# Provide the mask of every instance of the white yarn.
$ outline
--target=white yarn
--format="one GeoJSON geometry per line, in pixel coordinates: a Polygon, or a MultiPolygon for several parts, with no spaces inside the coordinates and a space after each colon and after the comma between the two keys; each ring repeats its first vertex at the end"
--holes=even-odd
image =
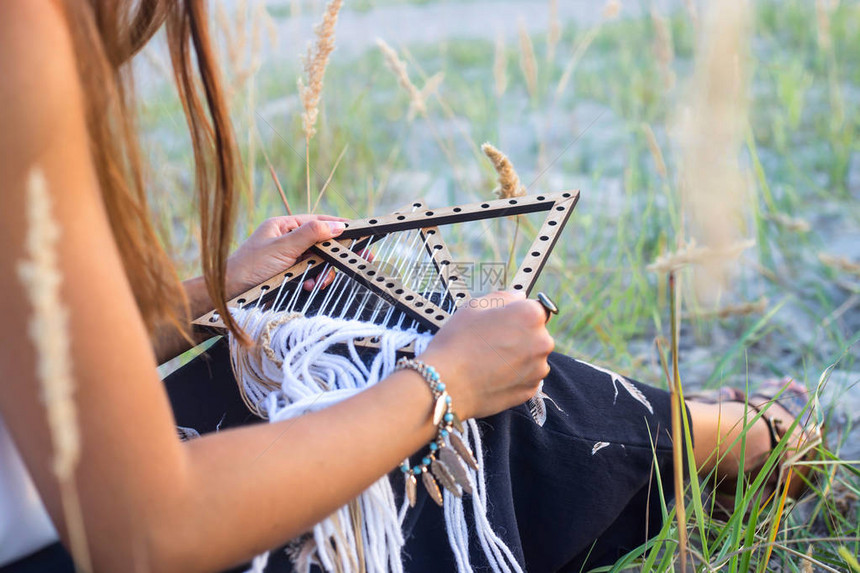
{"type": "MultiPolygon", "coordinates": [[[[249,308],[231,309],[234,317],[253,340],[263,340],[269,343],[246,350],[231,335],[230,346],[234,372],[251,408],[271,422],[278,422],[323,409],[357,394],[394,372],[398,350],[414,343],[416,356],[425,350],[433,336],[413,330],[396,330],[369,323],[324,316],[308,317],[249,308]],[[360,358],[354,340],[362,338],[379,340],[379,350],[368,366],[360,358]]],[[[402,551],[405,542],[401,528],[409,507],[406,499],[398,512],[388,476],[384,476],[356,498],[362,517],[360,531],[354,531],[348,505],[314,527],[312,534],[301,539],[291,555],[295,571],[308,573],[314,563],[326,571],[353,571],[358,568],[359,544],[363,547],[364,569],[370,573],[403,572],[402,551]]],[[[487,496],[485,476],[482,462],[479,471],[468,470],[473,493],[471,501],[477,538],[493,573],[522,573],[522,569],[510,550],[492,529],[487,516],[487,496]]],[[[473,572],[469,551],[469,531],[465,515],[464,500],[444,491],[444,513],[449,541],[458,570],[462,573],[473,572]]],[[[470,444],[477,459],[483,461],[482,445],[476,422],[469,419],[463,439],[470,444]]],[[[263,573],[269,557],[265,554],[255,558],[247,573],[263,573]]]]}

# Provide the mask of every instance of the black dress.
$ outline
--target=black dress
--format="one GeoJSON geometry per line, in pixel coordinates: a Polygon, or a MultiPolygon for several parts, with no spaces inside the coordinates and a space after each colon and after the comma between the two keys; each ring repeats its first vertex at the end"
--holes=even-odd
{"type": "MultiPolygon", "coordinates": [[[[630,387],[613,382],[611,375],[556,352],[550,358],[551,373],[545,380],[544,391],[561,406],[562,413],[548,403],[548,418],[543,428],[536,424],[524,405],[480,421],[488,494],[488,518],[494,529],[527,572],[585,571],[593,567],[610,564],[658,532],[662,524],[659,487],[667,500],[673,498],[670,400],[667,392],[632,381],[630,387]]],[[[164,379],[178,424],[204,433],[258,421],[243,405],[230,366],[227,347],[222,339],[210,350],[164,379]]],[[[456,572],[441,509],[419,488],[418,504],[406,515],[404,562],[407,573],[456,572]]],[[[477,540],[470,545],[472,565],[476,571],[489,571],[477,540]]],[[[291,571],[283,551],[273,551],[267,571],[291,571]]],[[[403,492],[400,471],[394,473],[394,492],[403,492]]],[[[471,529],[471,511],[465,514],[471,529]]],[[[28,569],[32,571],[55,571],[51,569],[28,569]]]]}

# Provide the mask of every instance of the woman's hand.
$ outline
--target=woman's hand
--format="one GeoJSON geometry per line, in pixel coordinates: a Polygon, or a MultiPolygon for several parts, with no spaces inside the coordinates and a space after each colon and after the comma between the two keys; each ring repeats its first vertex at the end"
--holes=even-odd
{"type": "MultiPolygon", "coordinates": [[[[261,283],[295,264],[312,245],[318,242],[336,237],[343,231],[346,219],[324,215],[300,215],[275,217],[265,220],[255,231],[229,258],[227,264],[227,290],[230,297],[235,296],[261,283]]],[[[306,282],[305,288],[313,287],[313,279],[306,282]]],[[[332,273],[325,279],[330,282],[332,273]]]]}
{"type": "Polygon", "coordinates": [[[534,395],[540,382],[549,372],[547,358],[554,347],[554,342],[545,327],[546,313],[538,301],[528,300],[520,293],[498,292],[471,301],[466,307],[458,310],[437,334],[420,358],[438,370],[452,397],[456,411],[463,419],[488,416],[522,403],[534,395]]]}

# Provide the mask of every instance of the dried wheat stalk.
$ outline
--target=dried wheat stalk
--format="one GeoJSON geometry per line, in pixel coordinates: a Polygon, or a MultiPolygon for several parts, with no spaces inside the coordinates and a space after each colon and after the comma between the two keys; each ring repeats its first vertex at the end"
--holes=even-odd
{"type": "Polygon", "coordinates": [[[549,0],[549,19],[547,37],[547,61],[551,63],[554,59],[557,46],[561,37],[561,26],[558,11],[558,0],[549,0]]]}
{"type": "Polygon", "coordinates": [[[603,21],[595,26],[588,30],[586,34],[579,40],[575,44],[573,53],[565,67],[555,91],[555,99],[558,100],[566,88],[578,63],[584,54],[596,38],[601,29],[604,22],[617,18],[620,13],[621,7],[620,3],[616,0],[609,0],[605,5],[602,15],[603,21]]]}
{"type": "Polygon", "coordinates": [[[663,274],[676,271],[691,265],[706,265],[722,261],[735,260],[745,250],[754,246],[756,241],[748,240],[717,248],[706,246],[697,246],[694,239],[690,243],[673,252],[658,257],[656,261],[646,268],[651,271],[663,274]]]}
{"type": "Polygon", "coordinates": [[[500,31],[497,35],[495,44],[493,74],[494,76],[495,90],[497,97],[501,97],[505,93],[508,84],[507,65],[507,54],[504,35],[500,31]]]}
{"type": "Polygon", "coordinates": [[[801,233],[805,233],[811,231],[811,226],[809,222],[801,218],[791,217],[782,213],[772,213],[765,216],[767,218],[775,222],[782,227],[788,230],[801,233]]]}
{"type": "Polygon", "coordinates": [[[511,162],[507,156],[489,143],[484,143],[481,147],[482,151],[491,161],[498,176],[499,185],[494,191],[499,198],[511,198],[526,195],[527,191],[525,187],[521,184],[519,177],[511,162]]]}
{"type": "Polygon", "coordinates": [[[315,134],[319,103],[322,94],[324,77],[330,54],[334,48],[335,33],[334,31],[340,9],[342,4],[342,0],[332,0],[327,4],[322,22],[315,27],[316,43],[309,47],[307,54],[304,59],[304,70],[307,76],[306,81],[300,77],[297,82],[299,94],[304,110],[302,117],[306,146],[306,182],[307,204],[309,211],[311,206],[310,191],[310,140],[315,134]]]}
{"type": "Polygon", "coordinates": [[[739,157],[744,145],[744,136],[747,125],[747,53],[750,30],[749,9],[747,1],[711,3],[704,22],[692,80],[683,99],[676,123],[675,133],[681,153],[679,164],[681,197],[685,219],[692,239],[708,248],[716,257],[708,261],[701,250],[693,276],[695,294],[703,306],[712,306],[731,282],[733,260],[726,253],[740,253],[736,246],[749,244],[743,240],[749,205],[749,180],[741,169],[739,157]]]}
{"type": "Polygon", "coordinates": [[[18,273],[33,309],[33,314],[28,327],[28,334],[36,350],[37,365],[36,372],[46,413],[53,449],[52,467],[59,483],[64,512],[72,553],[78,565],[87,570],[92,570],[74,476],[80,453],[80,438],[76,407],[74,400],[75,386],[72,374],[72,364],[68,321],[69,313],[61,300],[62,275],[58,261],[57,245],[61,234],[60,227],[53,217],[51,200],[42,170],[35,169],[29,173],[26,191],[28,228],[25,242],[26,260],[19,264],[18,273]]]}
{"type": "Polygon", "coordinates": [[[604,20],[611,20],[617,18],[620,14],[622,6],[619,0],[608,0],[604,6],[602,16],[604,20]]]}
{"type": "Polygon", "coordinates": [[[826,0],[816,0],[815,4],[817,25],[818,43],[821,50],[826,52],[830,50],[832,46],[831,21],[830,14],[830,3],[826,0]]]}
{"type": "Polygon", "coordinates": [[[647,123],[642,123],[642,129],[645,134],[648,147],[651,154],[655,162],[656,169],[661,178],[665,180],[667,177],[667,170],[663,154],[651,126],[647,123]]]}
{"type": "Polygon", "coordinates": [[[405,64],[394,49],[383,40],[378,38],[377,44],[382,52],[387,66],[395,76],[401,86],[409,95],[410,103],[408,114],[408,119],[413,119],[416,115],[427,116],[427,98],[437,90],[443,78],[442,74],[437,74],[428,79],[423,89],[419,89],[410,78],[405,64]]]}
{"type": "Polygon", "coordinates": [[[860,276],[860,264],[855,263],[844,257],[840,257],[824,253],[820,253],[818,257],[821,262],[827,266],[835,268],[842,271],[860,276]]]}
{"type": "Polygon", "coordinates": [[[335,27],[340,9],[342,4],[342,0],[331,0],[327,5],[322,22],[315,27],[316,39],[315,43],[308,48],[307,54],[304,58],[304,70],[306,74],[306,80],[299,78],[298,82],[299,92],[304,110],[302,117],[305,136],[310,140],[316,132],[315,127],[318,117],[318,108],[323,88],[324,77],[330,54],[334,50],[335,27]]]}
{"type": "Polygon", "coordinates": [[[520,65],[524,76],[529,96],[534,100],[537,96],[538,85],[537,80],[537,64],[532,41],[525,26],[524,20],[520,19],[519,24],[520,65]]]}
{"type": "Polygon", "coordinates": [[[676,79],[675,73],[672,69],[672,63],[675,57],[672,33],[667,19],[658,12],[655,6],[651,8],[651,16],[655,31],[655,38],[654,49],[656,58],[658,62],[665,89],[668,91],[674,87],[676,79]]]}
{"type": "Polygon", "coordinates": [[[731,305],[727,305],[719,308],[698,310],[692,314],[693,317],[700,318],[715,318],[724,319],[733,316],[745,316],[753,314],[763,314],[767,309],[769,301],[765,296],[756,301],[731,305]]]}

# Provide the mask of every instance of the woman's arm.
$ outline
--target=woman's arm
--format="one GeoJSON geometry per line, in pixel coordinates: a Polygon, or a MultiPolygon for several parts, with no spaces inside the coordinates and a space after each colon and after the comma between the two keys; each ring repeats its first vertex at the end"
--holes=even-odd
{"type": "MultiPolygon", "coordinates": [[[[0,85],[0,231],[0,290],[3,294],[4,323],[0,335],[0,412],[62,537],[67,539],[58,484],[51,468],[52,445],[36,373],[37,356],[27,333],[33,310],[16,273],[24,257],[26,176],[34,164],[44,171],[62,237],[58,243],[62,301],[69,311],[68,324],[77,411],[82,447],[76,478],[91,554],[97,570],[205,571],[224,568],[296,536],[349,500],[432,438],[430,392],[417,374],[401,371],[351,400],[292,421],[231,430],[183,444],[176,437],[170,407],[155,370],[156,361],[112,237],[89,154],[80,93],[65,24],[54,3],[12,0],[0,4],[0,66],[5,76],[0,85]]],[[[492,414],[528,399],[547,370],[546,358],[553,344],[543,325],[543,312],[537,303],[499,294],[505,307],[483,311],[463,310],[438,334],[424,358],[441,372],[463,417],[492,414]]]]}

